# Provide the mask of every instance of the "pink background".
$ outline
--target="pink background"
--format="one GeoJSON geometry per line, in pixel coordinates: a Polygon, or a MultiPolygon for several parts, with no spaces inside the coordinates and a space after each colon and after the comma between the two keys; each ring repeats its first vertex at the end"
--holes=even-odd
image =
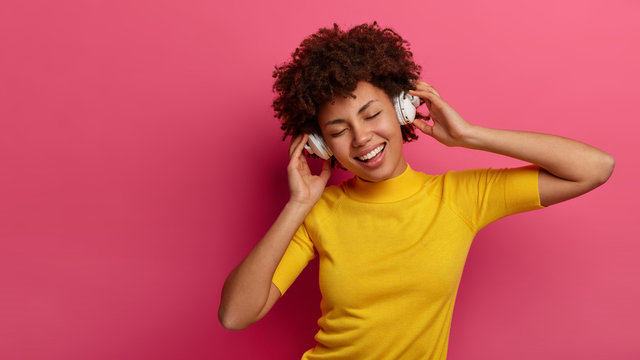
{"type": "MultiPolygon", "coordinates": [[[[638,125],[640,5],[629,0],[511,2],[507,1],[336,1],[211,2],[207,1],[9,1],[0,4],[0,285],[0,359],[296,359],[314,343],[320,298],[317,286],[317,260],[312,261],[286,295],[263,320],[240,332],[226,331],[216,320],[221,288],[226,276],[260,239],[289,197],[286,179],[287,147],[270,106],[273,97],[271,71],[286,59],[304,37],[334,22],[348,27],[377,19],[381,25],[392,27],[411,42],[416,60],[424,67],[423,77],[469,122],[484,126],[544,132],[570,137],[604,149],[616,157],[617,167],[609,182],[587,195],[540,211],[512,216],[490,225],[478,234],[469,254],[452,323],[449,359],[636,359],[640,357],[639,223],[635,206],[638,199],[638,125]]],[[[425,136],[404,148],[411,167],[430,173],[475,167],[521,166],[522,162],[488,153],[446,147],[425,136]]],[[[337,172],[331,181],[337,183],[349,175],[337,172]]]]}

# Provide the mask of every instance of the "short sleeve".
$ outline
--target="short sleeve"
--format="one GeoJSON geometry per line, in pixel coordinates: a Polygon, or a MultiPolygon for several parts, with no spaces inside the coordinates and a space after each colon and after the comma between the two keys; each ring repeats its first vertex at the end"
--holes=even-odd
{"type": "Polygon", "coordinates": [[[272,281],[283,295],[310,261],[315,257],[314,247],[303,222],[297,230],[289,244],[281,260],[275,271],[272,281]]]}
{"type": "Polygon", "coordinates": [[[490,223],[508,215],[543,208],[540,201],[538,185],[538,167],[533,165],[516,168],[496,169],[473,169],[447,173],[445,181],[445,193],[452,205],[467,222],[474,231],[478,231],[490,223]]]}

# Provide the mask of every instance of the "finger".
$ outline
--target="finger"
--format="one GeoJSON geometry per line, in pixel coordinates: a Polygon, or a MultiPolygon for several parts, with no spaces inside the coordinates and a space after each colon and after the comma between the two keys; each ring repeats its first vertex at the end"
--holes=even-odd
{"type": "Polygon", "coordinates": [[[331,169],[330,160],[326,159],[328,160],[324,160],[322,170],[319,176],[320,176],[321,179],[326,183],[330,177],[331,173],[331,169]]]}
{"type": "Polygon", "coordinates": [[[419,88],[416,90],[423,91],[435,94],[435,95],[440,96],[438,92],[432,87],[430,86],[423,86],[419,88]]]}
{"type": "Polygon", "coordinates": [[[299,153],[301,154],[304,147],[308,139],[308,135],[306,134],[302,134],[293,139],[292,141],[289,150],[289,156],[292,157],[296,154],[299,153]]]}
{"type": "Polygon", "coordinates": [[[307,160],[304,155],[298,146],[292,153],[288,166],[288,169],[293,171],[301,176],[305,176],[310,174],[310,170],[308,165],[307,160]]]}
{"type": "Polygon", "coordinates": [[[427,135],[432,136],[433,132],[433,126],[428,124],[425,120],[421,119],[415,119],[413,123],[418,129],[427,135]]]}
{"type": "Polygon", "coordinates": [[[309,136],[308,134],[304,134],[301,139],[299,144],[298,145],[295,150],[294,155],[295,157],[295,154],[299,154],[300,156],[304,158],[303,149],[304,151],[305,146],[307,143],[309,136]]]}
{"type": "Polygon", "coordinates": [[[288,152],[288,153],[290,157],[297,145],[297,144],[300,139],[301,135],[299,135],[295,137],[292,137],[290,142],[288,152]]]}
{"type": "Polygon", "coordinates": [[[442,99],[440,97],[437,93],[429,90],[421,90],[417,89],[415,90],[410,91],[410,94],[415,95],[423,99],[427,100],[428,105],[429,105],[428,101],[435,102],[442,99]]]}
{"type": "Polygon", "coordinates": [[[311,175],[311,171],[308,164],[307,159],[301,152],[297,159],[297,169],[300,173],[302,175],[311,175]]]}
{"type": "Polygon", "coordinates": [[[425,81],[421,79],[420,79],[415,83],[421,86],[431,86],[430,84],[425,81]]]}
{"type": "Polygon", "coordinates": [[[303,134],[301,134],[294,137],[292,138],[290,143],[289,150],[288,149],[289,156],[291,156],[299,144],[300,141],[302,140],[303,134]]]}
{"type": "Polygon", "coordinates": [[[437,95],[440,96],[440,95],[435,88],[431,85],[421,80],[417,83],[416,89],[418,90],[431,91],[437,95]]]}
{"type": "Polygon", "coordinates": [[[301,140],[297,145],[291,155],[291,161],[296,162],[297,168],[303,174],[310,174],[310,170],[308,165],[307,160],[303,152],[306,142],[307,144],[308,135],[304,134],[301,139],[301,140]]]}
{"type": "Polygon", "coordinates": [[[410,95],[418,96],[420,99],[420,105],[425,104],[429,110],[429,114],[431,112],[431,108],[432,102],[429,98],[427,93],[423,91],[419,90],[409,90],[410,95]]]}

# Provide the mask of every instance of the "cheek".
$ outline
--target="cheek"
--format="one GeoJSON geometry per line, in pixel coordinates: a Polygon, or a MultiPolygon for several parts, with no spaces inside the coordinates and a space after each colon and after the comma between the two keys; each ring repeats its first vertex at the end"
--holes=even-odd
{"type": "Polygon", "coordinates": [[[333,155],[338,159],[344,158],[349,156],[350,150],[350,143],[349,139],[345,136],[340,136],[342,137],[332,138],[331,137],[327,140],[327,144],[332,151],[333,155]]]}
{"type": "Polygon", "coordinates": [[[382,134],[386,137],[390,139],[402,138],[402,134],[401,127],[396,118],[395,117],[391,119],[388,119],[380,129],[380,134],[382,134]]]}

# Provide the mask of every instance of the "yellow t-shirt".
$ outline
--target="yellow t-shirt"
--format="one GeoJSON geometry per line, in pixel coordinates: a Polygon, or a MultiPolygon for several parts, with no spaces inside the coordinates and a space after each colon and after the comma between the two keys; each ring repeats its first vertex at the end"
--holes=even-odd
{"type": "Polygon", "coordinates": [[[508,169],[477,169],[447,172],[440,175],[430,175],[415,171],[409,167],[399,176],[382,182],[369,183],[355,177],[338,186],[328,187],[293,237],[273,276],[273,282],[283,295],[317,251],[319,257],[319,284],[322,295],[319,330],[315,336],[316,346],[303,354],[302,359],[377,359],[446,359],[452,313],[459,284],[469,248],[476,232],[491,222],[510,214],[541,208],[538,189],[538,167],[530,166],[508,169]]]}

